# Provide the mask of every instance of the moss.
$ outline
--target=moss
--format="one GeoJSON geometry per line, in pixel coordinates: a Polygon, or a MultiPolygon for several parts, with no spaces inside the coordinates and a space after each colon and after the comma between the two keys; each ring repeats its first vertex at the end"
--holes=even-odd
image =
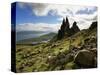
{"type": "Polygon", "coordinates": [[[77,64],[72,61],[70,62],[68,62],[68,63],[64,65],[64,69],[68,70],[73,69],[80,69],[80,68],[77,64]]]}

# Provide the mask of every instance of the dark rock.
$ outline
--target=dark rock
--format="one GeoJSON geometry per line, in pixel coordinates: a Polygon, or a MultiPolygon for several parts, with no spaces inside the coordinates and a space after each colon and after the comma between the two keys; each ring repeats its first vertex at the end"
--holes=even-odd
{"type": "Polygon", "coordinates": [[[96,37],[91,37],[90,42],[91,43],[96,43],[97,41],[96,37]]]}
{"type": "Polygon", "coordinates": [[[91,39],[89,38],[87,38],[84,40],[85,44],[91,39]]]}
{"type": "Polygon", "coordinates": [[[91,52],[87,50],[83,50],[79,51],[76,55],[74,59],[74,62],[80,66],[80,67],[85,68],[93,68],[95,64],[93,63],[95,63],[94,58],[94,54],[91,52]]]}
{"type": "Polygon", "coordinates": [[[18,48],[16,52],[19,52],[23,50],[25,48],[20,48],[19,50],[18,48]]]}
{"type": "Polygon", "coordinates": [[[58,36],[57,37],[58,39],[62,39],[65,35],[65,33],[69,34],[70,33],[69,22],[67,16],[66,18],[66,22],[65,19],[63,19],[60,30],[58,32],[58,36]]]}
{"type": "Polygon", "coordinates": [[[94,67],[97,67],[97,57],[95,57],[94,60],[94,67]]]}
{"type": "Polygon", "coordinates": [[[53,48],[55,47],[58,46],[58,44],[54,44],[50,47],[53,48]]]}
{"type": "Polygon", "coordinates": [[[70,25],[67,17],[66,18],[66,22],[64,18],[61,25],[61,27],[58,32],[57,39],[59,40],[63,38],[65,37],[63,36],[68,36],[68,37],[78,32],[79,31],[80,31],[79,27],[78,27],[76,22],[74,22],[72,27],[70,29],[70,25]]]}
{"type": "Polygon", "coordinates": [[[71,33],[74,34],[80,31],[79,27],[77,26],[77,22],[74,22],[72,27],[71,28],[71,33]]]}
{"type": "Polygon", "coordinates": [[[67,16],[66,19],[66,23],[65,32],[69,34],[70,32],[70,26],[67,16]]]}
{"type": "Polygon", "coordinates": [[[61,26],[61,30],[64,31],[65,31],[65,30],[68,25],[66,25],[66,22],[64,18],[61,26]]]}
{"type": "Polygon", "coordinates": [[[93,56],[97,57],[97,48],[93,48],[89,50],[95,55],[93,56]]]}
{"type": "Polygon", "coordinates": [[[92,22],[91,26],[89,28],[90,30],[96,28],[97,26],[97,22],[92,22]]]}
{"type": "Polygon", "coordinates": [[[74,58],[73,54],[72,53],[68,53],[70,54],[67,54],[65,58],[67,63],[68,62],[69,62],[73,60],[74,58]]]}
{"type": "Polygon", "coordinates": [[[63,38],[64,36],[64,32],[61,30],[58,31],[57,39],[59,40],[63,38]]]}
{"type": "Polygon", "coordinates": [[[59,48],[59,50],[62,50],[64,48],[59,48]]]}

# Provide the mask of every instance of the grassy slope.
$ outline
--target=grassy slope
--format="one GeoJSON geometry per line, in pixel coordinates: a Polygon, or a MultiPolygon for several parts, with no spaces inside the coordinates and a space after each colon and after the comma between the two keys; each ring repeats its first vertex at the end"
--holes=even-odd
{"type": "Polygon", "coordinates": [[[16,62],[17,72],[25,72],[40,71],[46,71],[57,70],[70,69],[77,68],[76,64],[73,62],[73,58],[70,58],[70,60],[66,62],[63,61],[66,60],[63,56],[63,55],[67,55],[70,51],[69,46],[70,48],[70,45],[76,46],[80,46],[80,44],[84,44],[84,40],[89,37],[94,36],[96,36],[96,29],[92,29],[94,30],[82,30],[82,31],[77,33],[71,37],[67,37],[69,38],[65,37],[64,39],[58,41],[45,43],[40,44],[33,46],[29,46],[17,45],[16,54],[16,62]]]}

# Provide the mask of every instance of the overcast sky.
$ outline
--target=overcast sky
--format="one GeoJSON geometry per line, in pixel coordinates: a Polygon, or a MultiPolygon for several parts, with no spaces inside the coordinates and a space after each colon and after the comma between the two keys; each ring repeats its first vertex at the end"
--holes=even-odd
{"type": "Polygon", "coordinates": [[[24,3],[20,2],[16,4],[16,25],[17,23],[16,30],[19,31],[50,31],[57,32],[61,25],[62,19],[66,17],[67,16],[69,20],[71,27],[73,23],[75,21],[76,21],[78,26],[79,26],[80,29],[87,29],[93,21],[97,21],[97,7],[93,6],[82,6],[68,5],[64,4],[66,5],[49,4],[35,3],[24,3]]]}

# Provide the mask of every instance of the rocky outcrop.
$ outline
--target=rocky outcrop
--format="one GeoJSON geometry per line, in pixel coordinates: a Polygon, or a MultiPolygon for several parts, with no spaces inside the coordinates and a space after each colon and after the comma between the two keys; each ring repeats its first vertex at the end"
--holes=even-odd
{"type": "MultiPolygon", "coordinates": [[[[77,66],[77,67],[82,68],[96,68],[97,66],[97,36],[96,32],[97,28],[97,22],[93,22],[90,26],[89,29],[82,31],[81,32],[78,26],[77,27],[77,22],[74,22],[71,28],[70,29],[70,25],[67,17],[66,20],[64,18],[61,26],[61,27],[58,32],[58,37],[56,38],[61,39],[62,39],[66,36],[70,38],[72,36],[78,32],[79,32],[77,37],[76,36],[71,38],[71,40],[74,40],[72,41],[77,40],[74,38],[80,37],[78,36],[82,36],[83,38],[77,46],[71,45],[73,46],[70,46],[69,50],[70,50],[68,54],[65,54],[65,57],[63,57],[58,60],[59,62],[56,63],[61,63],[59,60],[62,59],[61,61],[63,62],[67,62],[72,57],[75,59],[73,60],[74,62],[77,66]],[[85,36],[85,38],[83,37],[85,36]]],[[[61,54],[60,57],[62,56],[61,54]]]]}
{"type": "Polygon", "coordinates": [[[90,30],[96,28],[97,28],[97,22],[92,22],[91,26],[89,28],[90,30]]]}
{"type": "Polygon", "coordinates": [[[57,39],[61,39],[66,35],[64,34],[69,33],[70,29],[69,26],[69,22],[67,16],[66,18],[66,22],[64,18],[63,21],[61,25],[61,28],[59,29],[57,39]]]}
{"type": "Polygon", "coordinates": [[[74,63],[75,63],[81,68],[93,68],[97,67],[97,41],[95,36],[90,36],[92,37],[89,37],[84,40],[84,44],[79,47],[81,48],[76,48],[78,47],[74,48],[76,47],[72,48],[72,49],[71,53],[74,54],[75,58],[74,56],[74,63]]]}
{"type": "Polygon", "coordinates": [[[58,40],[63,38],[64,36],[68,36],[68,37],[78,32],[79,31],[80,31],[79,27],[77,26],[77,22],[74,22],[72,27],[70,29],[70,25],[67,17],[66,16],[66,21],[64,18],[61,25],[61,28],[59,29],[57,38],[58,40]]]}
{"type": "Polygon", "coordinates": [[[80,31],[79,27],[77,26],[77,22],[74,22],[72,27],[71,28],[71,33],[74,34],[80,31]]]}

